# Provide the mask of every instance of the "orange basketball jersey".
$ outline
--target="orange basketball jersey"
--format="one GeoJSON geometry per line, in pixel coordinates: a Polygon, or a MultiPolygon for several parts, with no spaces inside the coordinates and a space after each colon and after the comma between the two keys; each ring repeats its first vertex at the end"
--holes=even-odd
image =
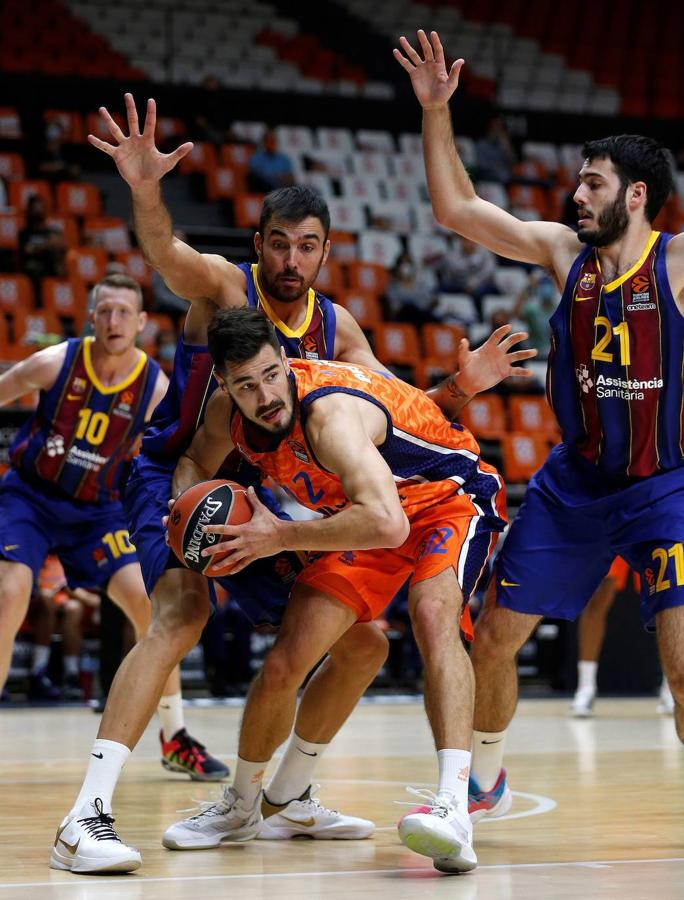
{"type": "Polygon", "coordinates": [[[306,417],[313,403],[320,397],[336,392],[358,396],[378,406],[388,418],[387,438],[378,449],[394,475],[402,505],[409,520],[420,511],[456,494],[462,495],[465,501],[464,515],[492,517],[500,524],[505,520],[505,496],[502,480],[494,468],[481,461],[476,440],[462,426],[448,422],[435,404],[422,392],[388,373],[350,364],[316,360],[289,360],[299,402],[300,415],[291,434],[274,450],[263,453],[249,445],[249,426],[237,411],[231,422],[231,434],[236,448],[251,463],[257,466],[303,505],[324,515],[332,515],[350,505],[338,477],[318,466],[305,434],[306,417]]]}

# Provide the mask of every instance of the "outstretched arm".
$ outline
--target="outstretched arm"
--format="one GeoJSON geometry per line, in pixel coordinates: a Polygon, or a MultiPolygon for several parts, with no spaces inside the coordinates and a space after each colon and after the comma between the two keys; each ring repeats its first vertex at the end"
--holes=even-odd
{"type": "Polygon", "coordinates": [[[170,289],[175,293],[191,301],[204,300],[215,302],[233,290],[236,296],[236,306],[244,302],[244,277],[239,269],[219,255],[201,254],[174,236],[171,217],[162,199],[160,181],[185,156],[192,150],[193,144],[186,141],[170,154],[161,153],[155,145],[156,103],[152,98],[148,100],[144,126],[141,133],[133,95],[127,92],[125,99],[129,134],[125,135],[104,106],[100,108],[100,113],[112,136],[114,143],[108,143],[88,134],[88,142],[114,159],[119,172],[131,189],[135,230],[144,255],[149,264],[159,272],[170,289]]]}
{"type": "Polygon", "coordinates": [[[64,360],[67,344],[64,342],[37,352],[13,366],[8,370],[0,375],[0,406],[4,406],[24,395],[37,390],[49,390],[55,382],[64,360]]]}
{"type": "Polygon", "coordinates": [[[542,222],[523,222],[493,204],[479,198],[457,152],[448,102],[458,86],[460,72],[464,64],[464,59],[457,59],[447,73],[443,48],[436,32],[430,32],[430,40],[421,29],[418,33],[421,54],[402,36],[399,41],[403,52],[395,48],[394,56],[410,77],[417,98],[423,108],[423,147],[429,190],[435,218],[443,225],[504,257],[555,269],[560,280],[567,272],[572,258],[582,247],[572,229],[558,223],[542,222]]]}
{"type": "MultiPolygon", "coordinates": [[[[480,348],[470,351],[468,341],[465,337],[460,342],[456,371],[446,379],[426,392],[447,418],[454,419],[475,394],[489,389],[508,377],[530,377],[533,373],[515,364],[537,356],[537,350],[515,350],[517,346],[529,336],[523,332],[511,333],[512,327],[508,325],[496,330],[480,348]]],[[[335,360],[366,366],[376,370],[387,370],[376,358],[364,334],[348,311],[336,305],[337,328],[335,360]]]]}

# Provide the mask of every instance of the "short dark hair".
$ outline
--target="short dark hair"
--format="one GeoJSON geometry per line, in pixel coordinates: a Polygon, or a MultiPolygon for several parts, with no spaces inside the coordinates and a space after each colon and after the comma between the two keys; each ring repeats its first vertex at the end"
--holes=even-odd
{"type": "Polygon", "coordinates": [[[582,156],[587,160],[608,158],[613,164],[624,189],[631,183],[642,181],[648,186],[645,210],[647,220],[652,223],[674,189],[674,180],[670,159],[664,147],[655,140],[645,136],[623,134],[586,142],[582,148],[582,156]]]}
{"type": "Polygon", "coordinates": [[[323,227],[325,240],[330,228],[330,213],[326,202],[320,194],[307,186],[295,185],[277,189],[267,194],[263,201],[259,223],[259,231],[262,236],[269,221],[276,216],[280,217],[287,222],[299,222],[308,217],[314,217],[319,219],[323,227]]]}
{"type": "Polygon", "coordinates": [[[127,274],[119,273],[113,273],[106,276],[94,285],[92,293],[92,310],[97,305],[101,288],[108,287],[117,289],[122,288],[128,289],[134,292],[138,298],[139,310],[142,311],[143,307],[143,295],[141,286],[136,280],[127,274]]]}
{"type": "Polygon", "coordinates": [[[227,364],[241,364],[255,357],[264,345],[269,344],[279,356],[280,346],[273,324],[260,310],[252,307],[218,309],[208,327],[208,349],[216,368],[220,372],[224,371],[227,364]]]}

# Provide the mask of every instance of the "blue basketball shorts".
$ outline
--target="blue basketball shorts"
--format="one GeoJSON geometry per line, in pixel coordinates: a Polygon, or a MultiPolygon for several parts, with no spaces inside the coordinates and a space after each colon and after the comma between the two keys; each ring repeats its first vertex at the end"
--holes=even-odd
{"type": "Polygon", "coordinates": [[[11,468],[0,481],[0,558],[13,562],[23,563],[31,569],[35,584],[46,556],[51,553],[60,559],[69,587],[105,589],[113,575],[124,566],[138,562],[136,551],[130,540],[123,508],[119,502],[95,504],[74,500],[60,493],[49,483],[30,482],[11,468]]]}
{"type": "Polygon", "coordinates": [[[506,537],[497,565],[497,604],[515,611],[563,619],[575,619],[587,604],[618,554],[641,576],[641,616],[646,627],[651,628],[658,613],[664,609],[684,604],[684,467],[648,477],[625,486],[615,486],[593,466],[571,452],[565,444],[555,447],[546,462],[530,481],[523,503],[506,537]]]}
{"type": "MultiPolygon", "coordinates": [[[[172,494],[173,467],[140,454],[133,462],[123,501],[133,542],[137,548],[146,589],[150,595],[161,575],[170,568],[184,568],[166,543],[162,518],[168,514],[168,502],[172,494]]],[[[286,551],[273,557],[258,560],[236,575],[214,579],[224,588],[253,624],[278,627],[293,584],[303,565],[297,553],[286,551]]],[[[281,518],[289,519],[269,490],[257,487],[257,496],[273,513],[281,518]]],[[[215,602],[214,591],[210,590],[211,598],[215,602]]]]}

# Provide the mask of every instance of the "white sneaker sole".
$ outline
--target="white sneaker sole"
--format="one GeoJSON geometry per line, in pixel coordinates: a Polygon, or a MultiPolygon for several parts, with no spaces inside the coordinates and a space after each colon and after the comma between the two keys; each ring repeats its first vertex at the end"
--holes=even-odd
{"type": "Polygon", "coordinates": [[[50,868],[69,871],[75,874],[92,874],[116,872],[129,872],[137,870],[142,863],[140,854],[132,850],[118,857],[100,858],[84,858],[78,855],[72,857],[61,854],[57,848],[53,847],[50,857],[49,864],[50,868]]]}
{"type": "Polygon", "coordinates": [[[414,852],[432,859],[435,866],[439,871],[456,874],[473,870],[477,865],[477,858],[473,848],[469,845],[461,842],[455,837],[445,837],[418,823],[407,823],[405,819],[400,822],[398,830],[400,839],[405,846],[414,852]]]}
{"type": "Polygon", "coordinates": [[[369,838],[374,832],[375,826],[371,824],[364,828],[357,826],[343,826],[339,827],[333,826],[328,827],[324,826],[317,829],[317,827],[273,826],[262,821],[256,840],[284,840],[302,837],[317,840],[361,840],[369,838]]]}
{"type": "Polygon", "coordinates": [[[224,835],[220,835],[210,838],[199,836],[178,837],[165,833],[162,839],[162,845],[171,850],[201,850],[218,848],[223,842],[243,842],[248,841],[256,837],[259,827],[259,822],[255,824],[236,829],[224,835]]]}

